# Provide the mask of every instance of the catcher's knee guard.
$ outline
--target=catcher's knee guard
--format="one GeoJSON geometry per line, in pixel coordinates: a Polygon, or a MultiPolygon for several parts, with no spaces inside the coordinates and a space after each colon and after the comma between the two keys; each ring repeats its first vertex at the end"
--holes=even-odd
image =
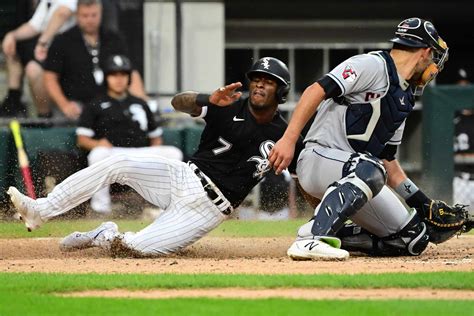
{"type": "Polygon", "coordinates": [[[408,255],[415,256],[420,255],[426,248],[429,242],[429,237],[427,233],[426,224],[420,220],[416,214],[415,213],[409,223],[399,232],[382,238],[377,237],[364,229],[356,225],[346,225],[339,231],[337,235],[341,240],[342,243],[341,248],[350,251],[359,251],[374,256],[404,256],[408,255]]]}
{"type": "Polygon", "coordinates": [[[343,226],[345,221],[363,207],[365,203],[379,193],[385,184],[386,180],[386,174],[385,170],[380,162],[377,158],[364,154],[354,154],[344,167],[343,173],[344,177],[330,186],[327,191],[316,211],[316,215],[311,219],[314,220],[311,230],[312,234],[316,236],[333,235],[343,226]]]}

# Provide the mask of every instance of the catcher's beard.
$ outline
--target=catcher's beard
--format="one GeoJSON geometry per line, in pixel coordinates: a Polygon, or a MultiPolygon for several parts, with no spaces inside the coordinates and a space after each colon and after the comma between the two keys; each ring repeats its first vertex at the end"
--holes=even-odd
{"type": "Polygon", "coordinates": [[[409,82],[414,88],[415,89],[414,94],[417,95],[421,95],[423,92],[426,85],[436,77],[439,72],[439,68],[438,67],[435,63],[431,63],[420,75],[412,78],[409,82]]]}
{"type": "Polygon", "coordinates": [[[419,87],[423,87],[425,86],[436,77],[439,72],[439,70],[436,64],[432,63],[419,75],[411,80],[414,85],[419,87]]]}

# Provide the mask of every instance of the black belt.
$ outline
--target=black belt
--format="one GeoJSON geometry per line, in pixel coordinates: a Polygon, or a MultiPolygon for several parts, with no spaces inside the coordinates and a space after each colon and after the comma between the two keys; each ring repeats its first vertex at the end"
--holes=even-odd
{"type": "Polygon", "coordinates": [[[229,215],[233,212],[233,207],[231,206],[223,210],[219,207],[221,204],[225,202],[213,188],[207,179],[202,172],[196,166],[193,171],[200,180],[203,187],[211,201],[219,208],[224,215],[229,215]]]}

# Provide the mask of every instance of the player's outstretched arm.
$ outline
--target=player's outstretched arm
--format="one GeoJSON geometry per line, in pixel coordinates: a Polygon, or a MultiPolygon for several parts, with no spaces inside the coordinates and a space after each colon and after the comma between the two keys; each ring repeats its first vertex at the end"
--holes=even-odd
{"type": "Polygon", "coordinates": [[[202,107],[208,105],[227,106],[238,100],[242,94],[241,92],[237,92],[235,91],[243,85],[239,82],[236,82],[217,89],[211,94],[205,94],[189,91],[180,93],[174,96],[171,103],[175,110],[190,114],[194,116],[200,115],[202,107]]]}
{"type": "Polygon", "coordinates": [[[197,100],[198,93],[193,91],[186,91],[175,95],[171,101],[171,103],[175,110],[193,115],[194,116],[200,116],[202,108],[197,104],[196,100],[197,100]]]}

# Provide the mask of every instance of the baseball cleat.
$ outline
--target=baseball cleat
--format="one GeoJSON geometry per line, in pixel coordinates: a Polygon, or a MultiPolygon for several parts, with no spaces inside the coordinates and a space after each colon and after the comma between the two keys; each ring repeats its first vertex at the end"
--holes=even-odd
{"type": "Polygon", "coordinates": [[[110,242],[118,235],[118,226],[113,222],[105,222],[93,230],[86,232],[74,232],[62,239],[60,243],[60,249],[63,251],[72,251],[94,247],[101,247],[106,248],[110,246],[110,242]]]}
{"type": "Polygon", "coordinates": [[[7,193],[10,197],[10,199],[14,206],[16,210],[18,215],[14,216],[16,217],[24,222],[27,229],[30,232],[40,227],[45,221],[42,220],[39,213],[34,209],[34,205],[35,201],[29,197],[24,195],[18,191],[15,187],[9,187],[7,193]]]}
{"type": "Polygon", "coordinates": [[[349,256],[349,252],[345,250],[334,247],[329,244],[323,240],[324,238],[320,239],[310,239],[296,240],[290,247],[287,252],[287,255],[293,260],[346,260],[349,256]]]}

